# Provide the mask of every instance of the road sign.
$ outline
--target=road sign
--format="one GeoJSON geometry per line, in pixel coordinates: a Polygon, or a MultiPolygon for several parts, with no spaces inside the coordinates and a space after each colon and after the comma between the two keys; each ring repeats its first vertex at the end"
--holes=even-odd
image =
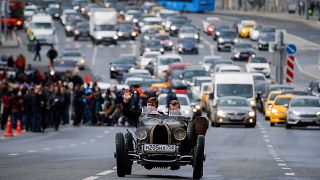
{"type": "Polygon", "coordinates": [[[287,56],[287,65],[286,78],[286,82],[288,83],[292,83],[294,79],[294,61],[295,57],[293,56],[287,56]]]}
{"type": "Polygon", "coordinates": [[[289,44],[288,46],[287,44],[286,51],[288,55],[294,55],[296,53],[297,49],[297,47],[293,44],[289,44]]]}

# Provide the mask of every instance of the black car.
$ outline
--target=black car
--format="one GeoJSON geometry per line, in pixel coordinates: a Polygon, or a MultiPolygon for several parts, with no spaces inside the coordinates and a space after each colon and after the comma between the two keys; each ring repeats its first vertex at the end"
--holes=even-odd
{"type": "Polygon", "coordinates": [[[230,29],[226,30],[222,30],[218,39],[217,40],[217,50],[220,51],[223,49],[229,49],[231,50],[233,46],[237,43],[238,43],[237,33],[233,30],[230,29]]]}
{"type": "Polygon", "coordinates": [[[189,53],[194,54],[198,54],[199,52],[198,41],[194,38],[183,38],[179,40],[178,46],[178,50],[179,54],[189,53]]]}
{"type": "Polygon", "coordinates": [[[237,44],[233,47],[232,52],[232,57],[230,57],[234,60],[243,60],[247,61],[250,56],[255,56],[254,48],[253,48],[251,44],[247,43],[240,43],[238,44],[237,44]]]}
{"type": "Polygon", "coordinates": [[[221,31],[230,29],[230,25],[223,23],[219,24],[218,23],[215,27],[215,33],[213,35],[213,40],[217,40],[220,36],[221,35],[221,31]]]}
{"type": "Polygon", "coordinates": [[[271,42],[275,42],[275,34],[273,33],[264,33],[260,35],[258,42],[258,49],[261,50],[268,50],[269,48],[269,43],[271,42]]]}
{"type": "Polygon", "coordinates": [[[121,56],[117,61],[110,63],[110,70],[109,68],[110,74],[110,78],[114,78],[120,80],[122,79],[124,73],[127,73],[131,68],[135,68],[137,65],[137,59],[133,56],[121,56]]]}
{"type": "Polygon", "coordinates": [[[169,31],[170,36],[177,36],[180,28],[188,23],[188,20],[187,19],[179,18],[174,18],[176,19],[172,19],[171,24],[169,31]]]}
{"type": "Polygon", "coordinates": [[[76,41],[81,38],[90,38],[89,29],[89,23],[87,22],[78,22],[75,27],[73,31],[74,36],[74,40],[76,41]]]}
{"type": "Polygon", "coordinates": [[[140,50],[140,55],[142,56],[145,51],[158,51],[162,54],[164,53],[164,49],[162,45],[159,40],[152,39],[154,40],[145,41],[142,45],[141,43],[140,50]]]}
{"type": "Polygon", "coordinates": [[[156,37],[156,33],[157,35],[160,31],[161,30],[154,28],[150,28],[152,29],[147,29],[146,31],[141,34],[141,40],[140,38],[141,43],[145,43],[143,42],[148,41],[154,39],[156,37]]]}
{"type": "Polygon", "coordinates": [[[225,96],[227,97],[222,97],[218,99],[216,104],[214,106],[214,112],[211,113],[211,118],[212,120],[211,125],[216,127],[220,127],[220,125],[244,125],[247,127],[254,128],[256,124],[256,112],[253,108],[248,102],[246,98],[242,97],[235,97],[229,96],[231,97],[225,96]]]}
{"type": "Polygon", "coordinates": [[[61,14],[61,12],[60,5],[58,4],[51,4],[47,9],[47,13],[53,17],[51,18],[58,19],[59,19],[61,14]]]}
{"type": "Polygon", "coordinates": [[[117,33],[119,40],[129,40],[127,39],[135,40],[136,36],[137,36],[137,32],[135,31],[134,26],[132,23],[122,23],[118,25],[118,31],[117,33]]]}

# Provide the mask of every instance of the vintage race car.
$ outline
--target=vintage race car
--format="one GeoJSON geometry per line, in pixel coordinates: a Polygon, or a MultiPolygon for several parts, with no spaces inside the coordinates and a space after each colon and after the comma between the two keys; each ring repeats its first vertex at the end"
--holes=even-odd
{"type": "Polygon", "coordinates": [[[180,166],[193,165],[193,179],[200,179],[203,175],[203,163],[205,159],[204,149],[205,143],[205,136],[208,126],[208,119],[205,117],[197,117],[193,120],[179,115],[175,115],[169,116],[161,114],[156,111],[153,113],[144,113],[140,116],[135,133],[135,139],[129,131],[124,135],[123,133],[117,133],[115,141],[116,145],[116,150],[115,155],[117,167],[117,173],[119,177],[123,177],[132,173],[132,165],[134,161],[148,169],[157,168],[169,168],[172,170],[178,170],[180,166]]]}

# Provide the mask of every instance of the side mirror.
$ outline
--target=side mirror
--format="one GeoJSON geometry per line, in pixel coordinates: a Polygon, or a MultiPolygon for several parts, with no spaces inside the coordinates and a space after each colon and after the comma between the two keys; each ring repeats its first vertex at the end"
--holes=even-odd
{"type": "Polygon", "coordinates": [[[214,93],[210,93],[209,95],[209,99],[212,100],[214,99],[214,93]]]}
{"type": "Polygon", "coordinates": [[[289,106],[288,104],[284,104],[284,105],[287,109],[289,106]]]}

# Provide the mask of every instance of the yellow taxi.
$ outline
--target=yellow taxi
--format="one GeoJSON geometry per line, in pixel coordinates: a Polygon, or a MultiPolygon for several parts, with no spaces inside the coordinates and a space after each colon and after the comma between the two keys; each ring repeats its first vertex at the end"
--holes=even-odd
{"type": "Polygon", "coordinates": [[[155,25],[148,25],[148,29],[158,29],[160,34],[163,33],[165,33],[165,30],[162,25],[158,24],[160,25],[157,24],[155,25]]]}
{"type": "Polygon", "coordinates": [[[209,95],[212,91],[211,83],[202,83],[200,91],[200,96],[201,100],[202,108],[205,109],[206,112],[209,112],[210,109],[209,104],[209,95]]]}
{"type": "Polygon", "coordinates": [[[242,38],[248,38],[250,36],[250,32],[253,28],[254,27],[255,27],[257,23],[255,21],[251,20],[244,20],[240,22],[239,29],[238,28],[239,36],[242,38]]]}
{"type": "Polygon", "coordinates": [[[270,126],[274,126],[276,122],[277,123],[284,123],[286,122],[287,108],[290,102],[290,100],[295,96],[291,94],[287,94],[285,95],[278,95],[275,100],[272,106],[271,112],[270,115],[270,126]]]}
{"type": "Polygon", "coordinates": [[[166,8],[162,7],[164,6],[154,5],[151,10],[150,13],[150,15],[152,15],[156,16],[158,12],[166,8]]]}
{"type": "Polygon", "coordinates": [[[265,119],[268,120],[269,120],[270,116],[270,114],[273,103],[278,95],[279,95],[283,92],[280,90],[275,90],[277,91],[272,91],[270,92],[264,107],[264,111],[265,119]]]}

